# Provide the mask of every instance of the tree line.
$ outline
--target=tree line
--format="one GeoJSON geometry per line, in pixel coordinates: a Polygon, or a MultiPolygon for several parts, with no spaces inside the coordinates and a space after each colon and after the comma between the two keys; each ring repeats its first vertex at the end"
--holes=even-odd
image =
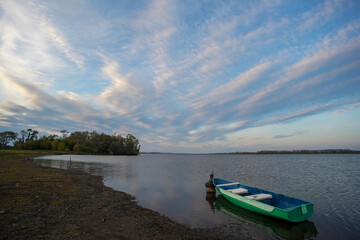
{"type": "Polygon", "coordinates": [[[112,155],[135,155],[139,154],[140,148],[139,140],[129,133],[126,137],[124,137],[118,134],[109,135],[104,133],[98,133],[95,131],[90,132],[88,131],[77,131],[70,133],[66,130],[61,130],[62,136],[52,135],[38,137],[39,132],[37,130],[27,129],[28,130],[23,130],[18,133],[10,131],[0,132],[0,148],[4,149],[7,148],[13,148],[19,150],[43,150],[64,151],[82,153],[112,155]]]}
{"type": "Polygon", "coordinates": [[[220,153],[217,154],[241,154],[245,155],[266,154],[341,154],[356,153],[360,153],[360,151],[353,150],[347,149],[325,149],[323,150],[294,150],[290,151],[286,150],[263,150],[255,152],[240,152],[220,153]]]}

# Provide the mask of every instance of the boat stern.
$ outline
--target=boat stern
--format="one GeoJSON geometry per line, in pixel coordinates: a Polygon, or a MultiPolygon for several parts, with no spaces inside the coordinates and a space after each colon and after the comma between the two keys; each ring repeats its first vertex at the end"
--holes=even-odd
{"type": "Polygon", "coordinates": [[[313,213],[314,205],[311,203],[307,203],[309,204],[304,204],[293,209],[286,211],[276,208],[276,209],[274,212],[274,216],[279,218],[287,220],[293,222],[301,222],[306,220],[310,217],[311,217],[313,213]]]}

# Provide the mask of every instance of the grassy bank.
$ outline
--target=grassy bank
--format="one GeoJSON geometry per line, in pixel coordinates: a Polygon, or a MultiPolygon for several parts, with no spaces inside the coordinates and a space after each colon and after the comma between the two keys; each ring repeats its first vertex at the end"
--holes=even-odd
{"type": "Polygon", "coordinates": [[[62,151],[58,151],[38,150],[24,150],[4,149],[0,149],[0,160],[7,159],[5,158],[18,159],[31,158],[37,156],[53,155],[64,154],[69,154],[68,152],[62,151]]]}
{"type": "MultiPolygon", "coordinates": [[[[58,211],[59,206],[68,202],[73,202],[80,198],[79,190],[75,183],[79,180],[79,176],[75,175],[69,175],[64,171],[35,167],[31,161],[23,160],[34,156],[53,155],[55,152],[41,151],[29,151],[1,150],[0,155],[0,229],[2,234],[16,237],[25,236],[31,237],[36,235],[46,225],[42,220],[39,213],[46,207],[50,212],[58,211]]],[[[52,224],[50,218],[47,224],[52,224]]],[[[76,234],[75,230],[72,234],[76,234]]]]}

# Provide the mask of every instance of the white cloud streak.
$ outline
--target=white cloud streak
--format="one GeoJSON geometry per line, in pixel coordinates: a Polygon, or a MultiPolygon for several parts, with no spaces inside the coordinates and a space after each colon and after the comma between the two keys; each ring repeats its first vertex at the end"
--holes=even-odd
{"type": "Polygon", "coordinates": [[[84,57],[76,53],[75,52],[62,33],[45,17],[43,17],[40,22],[41,29],[47,34],[57,48],[72,62],[81,70],[85,70],[84,61],[84,57]]]}
{"type": "Polygon", "coordinates": [[[135,28],[139,31],[132,47],[132,51],[137,51],[144,49],[147,53],[147,57],[146,62],[154,66],[153,70],[154,76],[153,83],[158,95],[164,92],[169,82],[173,76],[173,72],[169,67],[169,59],[168,54],[169,42],[177,30],[174,21],[173,15],[175,14],[173,1],[163,0],[155,0],[148,3],[147,9],[140,13],[138,18],[134,24],[135,28]]]}
{"type": "Polygon", "coordinates": [[[139,104],[143,99],[146,95],[142,86],[138,85],[136,79],[132,78],[131,74],[121,75],[119,63],[112,59],[104,55],[101,55],[104,61],[104,65],[102,69],[102,72],[105,77],[110,80],[110,85],[105,88],[98,97],[101,102],[106,106],[108,106],[115,112],[120,115],[130,117],[132,113],[136,112],[140,106],[139,104]]]}
{"type": "Polygon", "coordinates": [[[67,65],[65,60],[57,53],[56,49],[60,50],[70,62],[75,63],[80,69],[84,69],[84,58],[80,55],[76,53],[59,29],[56,28],[45,16],[44,11],[44,7],[39,4],[29,1],[25,2],[11,1],[1,1],[0,6],[2,10],[0,29],[0,61],[2,66],[12,75],[41,85],[50,89],[54,82],[52,75],[61,69],[62,71],[67,65]]]}
{"type": "Polygon", "coordinates": [[[299,27],[300,30],[309,30],[323,25],[334,15],[336,11],[339,11],[345,4],[346,6],[346,1],[340,0],[326,0],[324,1],[319,3],[312,9],[308,11],[303,13],[300,17],[300,20],[303,22],[299,27]]]}

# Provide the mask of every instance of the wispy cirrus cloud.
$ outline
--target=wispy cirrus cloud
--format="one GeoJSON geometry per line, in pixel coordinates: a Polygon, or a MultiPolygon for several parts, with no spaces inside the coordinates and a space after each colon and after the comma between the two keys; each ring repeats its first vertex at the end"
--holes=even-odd
{"type": "Polygon", "coordinates": [[[177,30],[174,15],[176,14],[174,1],[158,0],[149,2],[144,10],[139,13],[138,17],[133,24],[136,30],[137,30],[133,44],[131,46],[131,51],[137,52],[140,51],[145,51],[146,60],[145,60],[146,64],[149,64],[153,67],[149,68],[153,71],[153,84],[158,94],[161,94],[165,89],[174,74],[169,66],[170,57],[168,57],[170,40],[177,30]]]}
{"type": "Polygon", "coordinates": [[[66,128],[70,130],[82,129],[86,130],[90,127],[91,129],[98,130],[106,128],[111,131],[115,129],[113,126],[116,121],[114,115],[109,115],[106,111],[93,108],[91,103],[88,102],[85,98],[81,97],[74,93],[68,92],[59,92],[56,96],[50,95],[41,89],[41,87],[32,83],[24,81],[12,76],[0,74],[1,79],[4,79],[14,87],[22,94],[24,99],[23,104],[19,104],[12,101],[4,101],[0,103],[0,111],[6,114],[7,118],[3,118],[5,125],[12,125],[21,128],[25,128],[28,126],[32,126],[39,129],[53,129],[66,128]]]}
{"type": "Polygon", "coordinates": [[[349,61],[354,61],[353,52],[359,52],[360,48],[359,40],[355,39],[351,39],[346,42],[342,42],[341,45],[335,45],[329,48],[322,49],[313,55],[305,58],[299,61],[285,69],[279,78],[279,80],[273,82],[250,98],[243,103],[242,102],[242,106],[250,106],[252,107],[256,104],[265,104],[269,102],[263,100],[270,98],[275,94],[279,94],[279,91],[283,90],[283,88],[288,86],[292,82],[303,82],[311,76],[315,74],[315,76],[320,74],[325,71],[328,71],[330,67],[333,68],[339,68],[345,63],[349,61]]]}
{"type": "Polygon", "coordinates": [[[56,48],[60,50],[63,54],[81,70],[85,70],[84,61],[84,57],[74,51],[73,47],[70,45],[64,36],[51,22],[51,21],[46,18],[47,17],[42,17],[39,24],[42,30],[43,31],[47,34],[54,44],[56,48]]]}
{"type": "MultiPolygon", "coordinates": [[[[23,5],[14,1],[2,1],[0,5],[2,9],[1,22],[1,26],[0,28],[1,34],[0,57],[1,65],[6,71],[29,80],[34,80],[39,83],[48,85],[41,73],[41,70],[45,69],[54,70],[56,65],[61,65],[59,59],[53,57],[50,51],[46,36],[38,31],[38,24],[36,10],[32,11],[30,6],[23,5]]],[[[52,82],[49,78],[47,82],[52,82]]]]}
{"type": "MultiPolygon", "coordinates": [[[[359,85],[359,80],[356,76],[359,67],[357,57],[352,53],[359,52],[359,42],[357,38],[349,37],[343,37],[339,41],[339,34],[346,36],[346,31],[353,31],[357,24],[351,23],[345,28],[340,30],[325,42],[315,43],[319,49],[319,44],[323,44],[318,51],[282,69],[274,71],[277,67],[279,62],[286,61],[286,59],[279,59],[277,64],[263,63],[244,73],[202,97],[200,101],[195,104],[197,113],[203,113],[202,117],[208,122],[212,120],[212,124],[223,124],[236,119],[241,123],[237,129],[268,125],[298,119],[349,104],[357,101],[354,95],[347,95],[339,89],[348,89],[359,85]],[[278,115],[288,112],[289,108],[300,109],[297,113],[280,117],[267,121],[268,115],[275,111],[278,115]],[[250,83],[261,78],[266,78],[260,88],[242,89],[250,83]],[[259,70],[266,70],[272,74],[264,77],[259,70]],[[354,77],[347,77],[341,81],[337,81],[346,74],[350,74],[354,77]],[[307,109],[303,109],[303,106],[315,105],[307,109]],[[336,94],[339,100],[333,100],[336,94]],[[331,105],[327,102],[331,100],[331,105]],[[267,86],[263,87],[264,82],[267,86]]],[[[211,132],[217,134],[216,127],[206,127],[207,131],[200,126],[201,131],[191,132],[199,135],[211,132]]],[[[209,126],[205,122],[203,126],[209,126]]]]}
{"type": "Polygon", "coordinates": [[[99,100],[103,102],[103,104],[108,106],[114,111],[120,115],[125,115],[130,114],[138,110],[138,106],[137,102],[141,100],[142,92],[142,88],[137,86],[132,78],[130,74],[126,75],[122,75],[120,72],[120,68],[119,63],[109,57],[103,56],[104,61],[104,65],[102,68],[102,74],[107,78],[111,80],[109,86],[105,87],[99,96],[99,100]]]}
{"type": "Polygon", "coordinates": [[[68,62],[75,64],[79,69],[84,69],[84,58],[72,47],[60,30],[51,23],[44,14],[44,6],[31,1],[24,2],[12,1],[1,1],[0,6],[2,9],[0,30],[1,34],[0,53],[0,59],[2,67],[15,76],[49,87],[53,84],[55,79],[51,76],[59,70],[64,70],[67,66],[68,62]]]}
{"type": "Polygon", "coordinates": [[[245,93],[244,89],[249,85],[255,82],[261,78],[266,71],[271,66],[271,62],[266,62],[258,65],[250,69],[243,73],[241,73],[232,79],[228,82],[213,90],[209,93],[203,96],[197,101],[196,100],[193,106],[196,110],[203,109],[213,109],[213,107],[226,104],[227,102],[232,101],[237,98],[241,98],[244,97],[238,94],[241,93],[245,93]]]}
{"type": "Polygon", "coordinates": [[[302,22],[302,23],[299,27],[300,30],[307,30],[324,25],[326,22],[330,20],[332,16],[344,6],[348,4],[348,2],[347,1],[339,0],[325,0],[327,1],[320,2],[315,5],[312,9],[301,14],[299,20],[303,21],[302,22]]]}

